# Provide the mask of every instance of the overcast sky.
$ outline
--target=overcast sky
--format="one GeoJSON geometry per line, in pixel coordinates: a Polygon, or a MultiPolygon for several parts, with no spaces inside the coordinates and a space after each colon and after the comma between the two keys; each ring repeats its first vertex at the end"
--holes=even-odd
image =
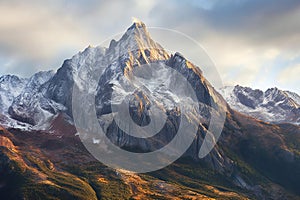
{"type": "Polygon", "coordinates": [[[299,87],[300,83],[300,0],[294,0],[199,0],[192,0],[188,1],[178,0],[153,0],[149,1],[135,0],[104,1],[94,0],[61,0],[37,1],[31,0],[23,1],[11,0],[9,1],[0,1],[0,75],[7,74],[15,74],[27,77],[40,70],[56,69],[60,67],[64,59],[69,58],[89,45],[96,46],[102,43],[107,38],[117,33],[124,32],[132,24],[132,17],[140,18],[149,27],[161,27],[175,30],[185,33],[193,38],[204,47],[215,62],[218,70],[225,85],[233,85],[238,84],[255,88],[279,87],[300,93],[299,87]]]}

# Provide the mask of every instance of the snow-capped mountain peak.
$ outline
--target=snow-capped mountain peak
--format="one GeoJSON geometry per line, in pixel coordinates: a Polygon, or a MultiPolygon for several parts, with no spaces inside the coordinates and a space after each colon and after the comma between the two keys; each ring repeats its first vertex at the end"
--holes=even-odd
{"type": "Polygon", "coordinates": [[[55,75],[54,71],[41,71],[33,75],[28,81],[20,94],[16,97],[15,97],[8,110],[8,112],[12,118],[34,125],[39,124],[39,122],[45,122],[48,118],[54,114],[57,107],[62,108],[63,106],[56,105],[55,103],[48,99],[44,97],[44,91],[47,86],[44,85],[55,75]]]}
{"type": "Polygon", "coordinates": [[[18,95],[24,86],[24,84],[29,80],[24,78],[19,78],[18,76],[12,75],[5,75],[0,77],[0,90],[3,91],[9,91],[15,94],[14,95],[14,96],[18,95]]]}
{"type": "Polygon", "coordinates": [[[127,29],[127,31],[132,30],[137,30],[141,28],[146,32],[148,32],[145,24],[141,21],[136,19],[137,20],[134,20],[132,25],[127,29]]]}
{"type": "Polygon", "coordinates": [[[300,106],[300,97],[297,93],[288,91],[284,91],[286,95],[288,95],[291,99],[295,100],[294,101],[298,106],[299,108],[300,106]]]}
{"type": "Polygon", "coordinates": [[[8,113],[7,112],[8,108],[11,104],[12,103],[14,98],[16,97],[21,93],[25,86],[28,80],[23,78],[19,78],[18,76],[12,75],[5,75],[0,77],[0,112],[8,113]]]}
{"type": "Polygon", "coordinates": [[[30,77],[26,85],[25,89],[28,90],[35,90],[39,89],[39,87],[48,81],[54,76],[55,72],[52,70],[48,71],[41,71],[34,74],[34,75],[30,77]]]}
{"type": "Polygon", "coordinates": [[[135,22],[130,26],[122,37],[119,41],[112,40],[106,53],[106,56],[110,58],[118,58],[126,56],[137,57],[141,56],[145,61],[145,62],[149,62],[148,58],[149,59],[156,60],[162,60],[170,57],[169,56],[168,53],[157,43],[151,38],[150,34],[147,29],[145,24],[141,21],[135,22]]]}
{"type": "Polygon", "coordinates": [[[223,87],[220,92],[226,100],[231,107],[243,113],[265,121],[276,123],[284,123],[282,122],[298,124],[300,123],[300,98],[298,94],[292,92],[286,91],[281,90],[275,87],[274,88],[270,88],[264,91],[257,89],[253,89],[249,87],[245,87],[237,85],[232,87],[231,86],[223,87]]]}
{"type": "MultiPolygon", "coordinates": [[[[189,81],[193,83],[196,94],[200,102],[209,105],[212,97],[213,101],[218,102],[223,102],[223,99],[217,94],[209,83],[203,76],[201,70],[188,61],[179,52],[174,55],[170,55],[157,43],[152,39],[144,23],[140,21],[136,21],[130,26],[122,37],[117,41],[113,39],[108,47],[95,47],[89,46],[83,51],[64,61],[62,67],[58,69],[56,73],[52,72],[40,72],[34,75],[29,79],[20,79],[14,76],[0,77],[0,104],[3,111],[7,113],[9,107],[11,117],[15,119],[35,125],[40,123],[49,117],[61,112],[65,112],[72,117],[72,94],[74,84],[82,89],[88,89],[88,92],[93,92],[97,94],[96,103],[100,113],[106,113],[107,95],[112,89],[118,88],[118,82],[132,72],[135,67],[150,63],[160,63],[172,68],[184,75],[188,77],[189,81]],[[13,95],[11,91],[16,91],[13,95]],[[97,70],[102,71],[99,74],[97,70]],[[11,84],[14,82],[18,84],[11,84]],[[10,98],[5,99],[6,96],[10,98]]],[[[272,88],[264,92],[260,90],[254,90],[250,88],[239,86],[233,87],[225,87],[221,89],[221,93],[232,107],[237,110],[261,119],[272,122],[286,122],[299,123],[299,106],[300,98],[297,94],[286,91],[282,91],[277,88],[272,88]]],[[[159,74],[158,80],[148,87],[149,90],[155,86],[159,85],[160,81],[165,82],[171,79],[168,74],[163,77],[165,68],[158,68],[163,71],[159,74]]],[[[167,91],[159,91],[162,100],[167,91]]],[[[119,90],[120,93],[126,92],[119,90]]]]}

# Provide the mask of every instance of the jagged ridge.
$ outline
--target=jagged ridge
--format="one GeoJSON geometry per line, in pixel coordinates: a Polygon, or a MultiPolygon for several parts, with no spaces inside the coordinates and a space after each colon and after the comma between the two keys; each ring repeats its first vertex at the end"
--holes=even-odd
{"type": "Polygon", "coordinates": [[[238,85],[234,87],[225,87],[220,89],[220,92],[224,97],[231,107],[243,113],[268,122],[277,123],[287,123],[300,124],[300,96],[295,93],[281,90],[277,88],[271,88],[266,90],[265,92],[257,89],[253,89],[248,87],[243,87],[238,85]]]}

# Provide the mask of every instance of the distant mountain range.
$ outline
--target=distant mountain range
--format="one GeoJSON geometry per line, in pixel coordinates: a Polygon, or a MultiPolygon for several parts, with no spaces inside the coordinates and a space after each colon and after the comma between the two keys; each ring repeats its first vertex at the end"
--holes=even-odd
{"type": "MultiPolygon", "coordinates": [[[[296,114],[299,110],[299,95],[274,89],[264,92],[238,86],[233,88],[224,88],[220,90],[225,99],[214,88],[205,77],[201,70],[179,53],[169,54],[151,38],[144,23],[135,22],[118,41],[112,40],[109,47],[89,47],[65,61],[57,71],[38,72],[26,80],[13,75],[8,75],[0,77],[0,125],[0,199],[54,199],[58,197],[62,199],[299,199],[300,163],[300,127],[296,125],[299,121],[296,114]],[[95,92],[95,100],[96,114],[102,129],[106,129],[109,140],[122,149],[134,152],[147,152],[162,148],[176,136],[181,120],[189,121],[189,126],[197,127],[197,132],[191,145],[180,159],[171,165],[158,171],[144,174],[135,174],[106,167],[89,154],[79,139],[73,119],[72,104],[73,87],[83,90],[95,92]],[[130,114],[136,123],[140,125],[149,123],[149,107],[156,105],[167,114],[166,123],[158,134],[148,139],[133,137],[120,128],[112,119],[113,112],[111,104],[121,105],[118,97],[129,95],[130,114]],[[227,114],[222,134],[217,144],[205,158],[200,159],[198,155],[207,135],[215,139],[209,129],[212,106],[222,108],[227,114]],[[134,82],[130,75],[136,69],[147,70],[148,63],[155,63],[156,68],[149,82],[143,87],[137,87],[133,94],[128,95],[124,86],[132,87],[134,82]],[[167,67],[181,74],[190,84],[195,92],[196,99],[186,98],[184,91],[173,73],[168,73],[167,67]],[[200,113],[193,112],[181,113],[177,102],[182,102],[187,106],[194,102],[199,107],[200,113]],[[255,117],[277,123],[271,124],[239,113],[253,109],[262,114],[255,117]],[[97,81],[93,79],[98,69],[104,65],[105,69],[97,81]],[[110,101],[114,90],[116,102],[110,101]],[[173,87],[182,92],[176,93],[169,88],[173,87]],[[202,120],[194,120],[196,115],[202,120]],[[281,122],[290,122],[294,123],[276,124],[281,122]],[[271,112],[277,116],[272,118],[271,112]],[[150,102],[151,97],[154,101],[150,102]]],[[[95,145],[94,139],[87,136],[86,140],[95,145]]],[[[88,104],[87,99],[81,98],[82,105],[88,104]]]]}
{"type": "Polygon", "coordinates": [[[243,87],[238,85],[233,87],[228,86],[220,89],[219,91],[231,107],[232,108],[240,112],[251,116],[264,121],[274,123],[287,123],[300,124],[300,96],[294,92],[286,91],[281,90],[277,88],[271,88],[264,91],[257,89],[253,89],[249,87],[243,87]]]}

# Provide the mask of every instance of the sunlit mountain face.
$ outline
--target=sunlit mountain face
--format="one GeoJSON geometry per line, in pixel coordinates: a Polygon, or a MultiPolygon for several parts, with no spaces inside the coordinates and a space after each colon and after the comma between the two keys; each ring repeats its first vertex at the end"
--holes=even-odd
{"type": "MultiPolygon", "coordinates": [[[[137,21],[132,24],[118,41],[112,40],[109,47],[89,47],[63,62],[62,66],[56,71],[39,72],[27,79],[11,75],[5,75],[0,78],[0,121],[1,125],[0,136],[0,199],[175,199],[299,199],[300,163],[300,151],[299,98],[297,94],[272,88],[264,92],[238,86],[231,88],[224,88],[217,92],[204,75],[201,70],[179,53],[170,54],[160,45],[152,39],[144,23],[137,21]],[[166,167],[149,173],[137,174],[121,169],[114,169],[103,164],[93,157],[82,143],[75,125],[72,107],[72,93],[74,87],[85,90],[94,89],[96,116],[111,142],[125,150],[137,153],[154,151],[169,143],[175,136],[182,119],[188,119],[190,125],[198,128],[191,145],[177,161],[166,167]],[[129,135],[110,118],[113,114],[111,103],[122,104],[116,100],[127,92],[122,86],[132,86],[133,80],[131,74],[138,70],[146,70],[150,63],[157,67],[151,77],[153,81],[148,81],[145,87],[141,87],[129,96],[130,114],[136,123],[141,126],[150,123],[149,114],[150,107],[157,105],[149,100],[155,98],[159,108],[167,114],[167,120],[159,134],[147,140],[129,135]],[[213,106],[222,109],[226,116],[224,127],[220,138],[210,153],[203,158],[199,158],[199,150],[203,144],[207,135],[211,135],[209,128],[211,115],[210,110],[213,106]],[[189,82],[195,92],[195,98],[191,100],[184,97],[184,91],[176,93],[166,87],[166,83],[174,83],[177,89],[182,85],[176,85],[176,77],[165,68],[167,67],[179,73],[189,82]],[[192,111],[183,114],[177,106],[178,99],[186,105],[194,103],[199,107],[199,112],[192,111]],[[106,70],[98,76],[97,70],[104,66],[106,70]],[[113,93],[116,101],[110,101],[113,93]],[[196,115],[202,120],[194,120],[196,115]]],[[[81,99],[83,105],[89,104],[88,99],[81,99]]],[[[86,137],[96,144],[102,141],[86,137]]]]}

